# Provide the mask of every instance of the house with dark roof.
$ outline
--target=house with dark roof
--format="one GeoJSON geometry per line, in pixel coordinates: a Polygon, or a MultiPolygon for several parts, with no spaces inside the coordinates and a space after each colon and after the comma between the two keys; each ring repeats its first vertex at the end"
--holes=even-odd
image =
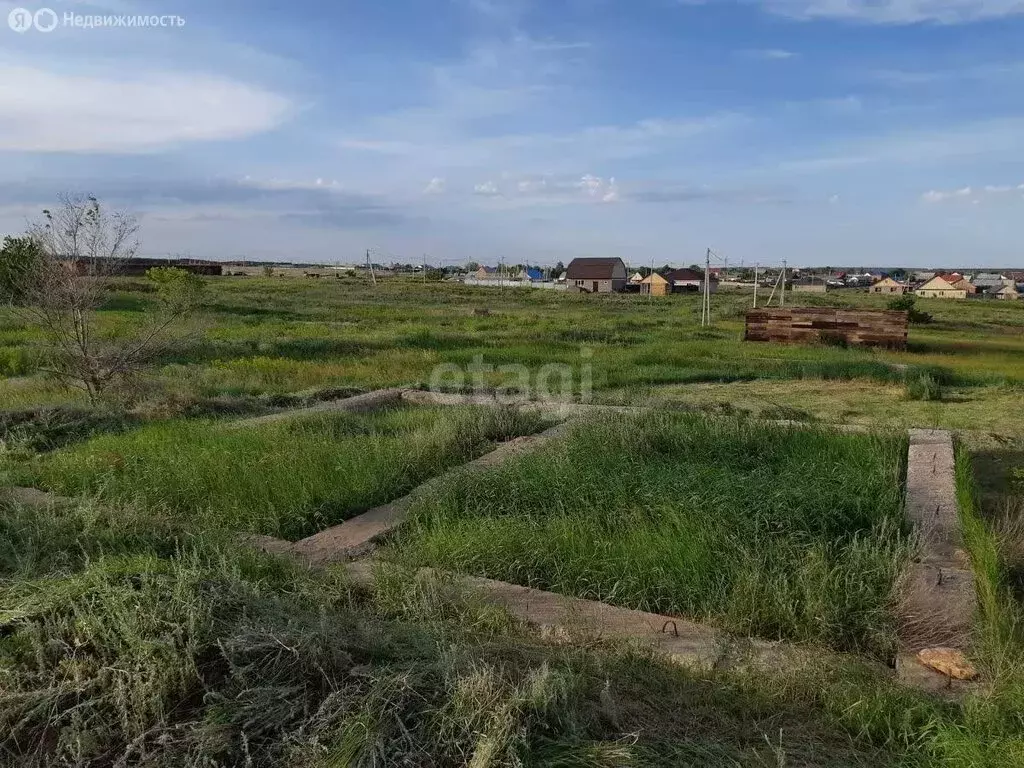
{"type": "MultiPolygon", "coordinates": [[[[704,276],[703,272],[687,268],[678,268],[667,273],[663,276],[670,282],[672,291],[677,292],[704,291],[704,276]]],[[[717,291],[719,280],[713,270],[709,282],[709,290],[712,294],[717,291]]]]}
{"type": "Polygon", "coordinates": [[[995,295],[999,290],[1008,285],[1014,285],[1013,279],[998,273],[986,273],[982,272],[975,275],[970,282],[980,291],[995,295]]]}
{"type": "Polygon", "coordinates": [[[620,292],[624,290],[627,280],[627,269],[621,258],[578,258],[571,261],[566,270],[566,284],[583,292],[596,293],[603,293],[620,292]]]}

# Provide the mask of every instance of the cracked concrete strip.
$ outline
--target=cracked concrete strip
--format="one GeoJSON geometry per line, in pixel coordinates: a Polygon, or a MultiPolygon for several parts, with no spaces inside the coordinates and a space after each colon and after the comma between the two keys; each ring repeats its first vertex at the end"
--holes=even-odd
{"type": "MultiPolygon", "coordinates": [[[[578,416],[602,414],[638,414],[654,410],[675,411],[682,413],[692,413],[709,418],[729,419],[734,417],[711,414],[670,404],[656,403],[646,406],[579,403],[552,400],[538,401],[516,396],[499,397],[494,394],[460,394],[408,389],[402,393],[402,401],[418,405],[502,407],[514,407],[524,410],[534,411],[562,419],[578,416]]],[[[870,425],[854,424],[834,424],[788,420],[764,420],[758,419],[754,421],[782,427],[834,429],[841,432],[864,433],[872,431],[870,425]]]]}
{"type": "Polygon", "coordinates": [[[636,413],[651,409],[639,406],[587,404],[553,400],[539,401],[517,396],[498,396],[492,393],[461,394],[409,389],[402,393],[403,401],[418,405],[457,406],[511,407],[548,414],[558,418],[567,418],[572,416],[601,413],[636,413]]]}
{"type": "Polygon", "coordinates": [[[918,652],[930,648],[943,648],[963,652],[969,645],[977,606],[974,578],[969,556],[964,550],[956,493],[954,452],[951,433],[947,431],[911,429],[908,453],[905,512],[919,539],[919,556],[907,568],[902,584],[899,608],[901,650],[896,663],[898,676],[906,682],[934,691],[951,690],[967,687],[970,683],[954,680],[923,665],[918,659],[918,652]]]}
{"type": "Polygon", "coordinates": [[[29,487],[11,487],[0,489],[0,502],[14,503],[25,507],[45,509],[56,506],[65,506],[78,502],[75,498],[56,495],[40,489],[29,487]]]}
{"type": "Polygon", "coordinates": [[[498,445],[490,452],[472,461],[454,468],[425,482],[404,497],[373,509],[295,543],[291,549],[294,554],[313,565],[343,561],[366,555],[375,548],[376,541],[396,528],[404,521],[409,510],[418,497],[457,473],[484,469],[495,466],[517,455],[534,450],[565,434],[572,426],[566,421],[537,434],[517,438],[498,445]]]}
{"type": "MultiPolygon", "coordinates": [[[[569,639],[581,637],[636,642],[664,654],[675,664],[700,672],[726,668],[778,668],[785,665],[808,664],[819,658],[822,652],[785,643],[736,637],[713,627],[684,619],[624,608],[489,579],[455,574],[425,568],[417,571],[418,578],[442,578],[470,591],[487,603],[506,610],[514,617],[550,636],[569,639]]],[[[374,581],[372,561],[360,561],[346,564],[345,570],[356,584],[372,588],[374,581]]]]}
{"type": "Polygon", "coordinates": [[[376,390],[363,394],[341,399],[327,401],[303,408],[297,408],[257,417],[239,420],[229,424],[229,428],[242,428],[258,426],[338,412],[366,412],[401,403],[404,388],[389,388],[391,389],[376,390]]]}

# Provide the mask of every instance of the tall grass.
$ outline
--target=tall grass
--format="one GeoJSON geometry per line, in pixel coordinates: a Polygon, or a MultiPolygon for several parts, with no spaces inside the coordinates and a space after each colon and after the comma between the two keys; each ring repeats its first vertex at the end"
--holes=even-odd
{"type": "MultiPolygon", "coordinates": [[[[26,511],[0,505],[0,527],[15,533],[21,547],[41,554],[30,563],[0,549],[0,763],[5,765],[201,767],[210,766],[600,766],[757,765],[784,752],[789,764],[906,765],[906,748],[880,728],[869,738],[851,736],[865,708],[831,693],[831,678],[790,675],[783,685],[725,677],[712,682],[667,668],[648,656],[595,647],[550,646],[516,627],[508,618],[441,582],[412,579],[398,570],[381,573],[373,593],[351,587],[335,573],[318,573],[281,560],[236,548],[223,540],[168,526],[139,539],[128,533],[147,527],[148,513],[127,507],[101,522],[93,509],[26,511]],[[73,534],[84,553],[66,560],[56,552],[73,534]],[[844,713],[833,718],[822,700],[844,713]]],[[[929,713],[927,702],[889,692],[881,680],[868,677],[862,687],[878,705],[877,722],[917,722],[929,713]]]]}
{"type": "Polygon", "coordinates": [[[647,610],[710,619],[736,631],[768,637],[815,641],[887,658],[893,653],[895,638],[890,606],[896,577],[908,556],[908,543],[902,529],[902,479],[905,439],[838,434],[819,430],[790,430],[756,423],[709,420],[690,414],[655,413],[639,417],[613,417],[579,427],[566,442],[487,472],[461,475],[418,503],[402,539],[401,556],[414,561],[647,610]]]}
{"type": "Polygon", "coordinates": [[[974,477],[970,453],[961,446],[956,455],[956,478],[958,502],[965,543],[972,558],[979,609],[974,648],[986,685],[966,701],[964,722],[939,730],[938,741],[950,764],[961,766],[985,765],[999,768],[1024,765],[1024,607],[1011,588],[997,528],[1000,521],[985,514],[979,501],[979,491],[974,477]]]}
{"type": "Polygon", "coordinates": [[[21,469],[21,481],[68,495],[95,494],[101,499],[136,502],[151,510],[221,527],[295,539],[404,494],[424,480],[484,452],[490,443],[533,432],[544,426],[539,417],[512,411],[426,409],[395,409],[366,415],[341,413],[246,429],[233,429],[222,421],[182,420],[151,424],[120,435],[105,435],[41,457],[21,469]]]}

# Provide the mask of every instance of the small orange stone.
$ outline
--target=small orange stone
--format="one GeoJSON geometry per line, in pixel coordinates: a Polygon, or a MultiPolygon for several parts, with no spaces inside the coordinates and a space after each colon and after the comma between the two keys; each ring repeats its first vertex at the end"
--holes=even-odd
{"type": "Polygon", "coordinates": [[[918,652],[917,657],[920,663],[940,673],[957,680],[971,680],[977,677],[978,673],[975,667],[970,663],[962,652],[956,649],[939,647],[924,649],[918,652]]]}

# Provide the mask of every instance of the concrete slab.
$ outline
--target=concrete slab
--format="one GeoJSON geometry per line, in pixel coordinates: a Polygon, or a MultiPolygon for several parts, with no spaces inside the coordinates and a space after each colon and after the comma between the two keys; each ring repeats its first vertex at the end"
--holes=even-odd
{"type": "Polygon", "coordinates": [[[240,420],[230,423],[230,428],[243,428],[270,424],[302,418],[313,417],[336,412],[366,412],[401,403],[403,388],[389,388],[341,399],[323,402],[308,407],[293,409],[263,416],[240,420]]]}
{"type": "MultiPolygon", "coordinates": [[[[735,637],[713,627],[679,618],[623,608],[488,579],[444,573],[422,568],[417,574],[420,578],[444,578],[473,593],[488,603],[505,609],[513,616],[551,636],[568,639],[587,638],[635,642],[664,654],[675,664],[697,671],[708,671],[724,668],[777,666],[808,663],[830,652],[761,640],[735,637]]],[[[346,564],[346,571],[355,582],[367,586],[373,585],[372,562],[362,561],[346,564]]]]}
{"type": "Polygon", "coordinates": [[[917,657],[916,652],[902,652],[897,656],[895,665],[897,678],[906,685],[917,689],[951,698],[958,698],[980,687],[976,681],[957,680],[937,672],[921,664],[917,657]]]}
{"type": "Polygon", "coordinates": [[[563,423],[535,435],[521,437],[498,445],[494,450],[466,464],[462,465],[426,482],[406,496],[371,510],[295,543],[292,549],[293,553],[312,565],[340,562],[365,555],[374,549],[378,540],[402,524],[415,500],[424,493],[458,472],[479,470],[495,466],[512,457],[536,449],[565,434],[572,426],[568,423],[563,423]]]}
{"type": "MultiPolygon", "coordinates": [[[[653,410],[674,410],[673,404],[655,403],[649,406],[637,406],[579,403],[556,401],[536,401],[516,396],[498,397],[493,394],[463,394],[435,392],[409,389],[403,392],[402,399],[407,402],[422,405],[499,407],[512,406],[525,410],[538,412],[562,419],[580,416],[606,414],[637,414],[653,410]]],[[[823,428],[852,433],[865,433],[872,430],[867,425],[855,424],[828,424],[788,420],[757,421],[792,428],[823,428]]],[[[709,418],[733,418],[717,416],[713,414],[702,414],[709,418]]],[[[688,409],[676,406],[676,410],[684,411],[688,409]]]]}
{"type": "Polygon", "coordinates": [[[909,435],[905,512],[918,537],[919,554],[915,562],[910,564],[904,576],[898,609],[901,650],[897,663],[897,672],[901,680],[929,689],[952,689],[942,675],[922,665],[916,658],[916,650],[940,646],[966,651],[970,643],[977,605],[974,576],[969,557],[964,550],[955,486],[955,457],[951,435],[948,431],[911,429],[909,435]]]}
{"type": "Polygon", "coordinates": [[[41,508],[69,505],[76,503],[76,499],[57,495],[39,489],[28,487],[11,487],[0,490],[0,500],[28,507],[41,508]]]}

